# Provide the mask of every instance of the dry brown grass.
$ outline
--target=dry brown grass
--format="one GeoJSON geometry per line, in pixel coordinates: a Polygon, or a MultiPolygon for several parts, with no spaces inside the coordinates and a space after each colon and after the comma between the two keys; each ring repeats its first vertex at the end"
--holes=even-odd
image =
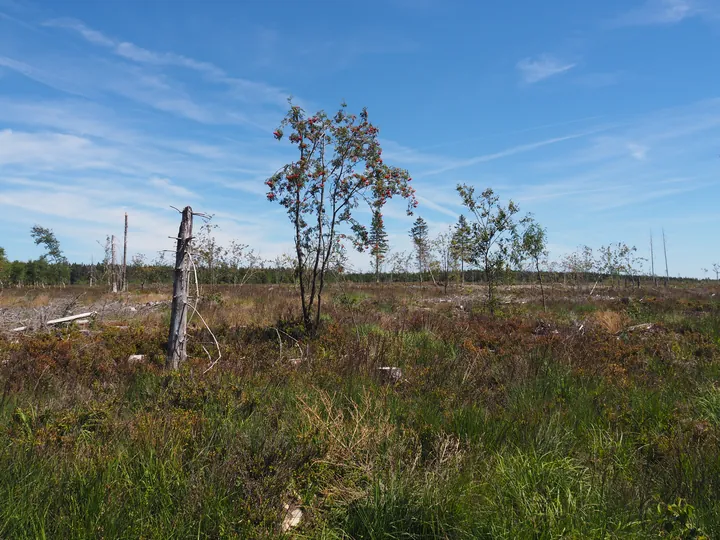
{"type": "Polygon", "coordinates": [[[0,307],[8,308],[21,307],[27,307],[32,308],[45,307],[50,304],[51,298],[49,294],[45,293],[29,295],[19,296],[21,295],[0,295],[0,307]]]}
{"type": "Polygon", "coordinates": [[[166,301],[170,299],[171,293],[148,292],[144,292],[130,297],[130,300],[134,302],[145,302],[143,303],[153,302],[166,301]]]}
{"type": "Polygon", "coordinates": [[[625,327],[627,326],[629,320],[626,315],[614,311],[606,310],[604,311],[600,311],[593,313],[590,317],[592,323],[602,330],[613,334],[621,331],[625,327]]]}

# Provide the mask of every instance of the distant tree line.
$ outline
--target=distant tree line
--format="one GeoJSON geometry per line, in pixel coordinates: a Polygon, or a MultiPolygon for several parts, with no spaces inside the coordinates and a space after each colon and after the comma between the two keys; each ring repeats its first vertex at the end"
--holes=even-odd
{"type": "MultiPolygon", "coordinates": [[[[369,240],[372,269],[366,273],[350,269],[346,250],[338,243],[328,264],[327,282],[394,283],[405,282],[422,284],[428,282],[447,288],[449,284],[504,284],[561,283],[574,286],[595,283],[621,285],[657,284],[659,279],[646,271],[647,261],[637,254],[637,249],[622,243],[613,243],[594,250],[586,245],[556,261],[550,261],[545,250],[544,230],[532,219],[523,221],[506,247],[506,255],[489,273],[483,264],[482,250],[476,244],[478,235],[483,235],[461,214],[455,226],[431,239],[427,224],[421,216],[417,218],[410,232],[413,252],[390,251],[381,216],[377,213],[373,217],[369,240]]],[[[214,236],[217,226],[208,219],[196,234],[194,252],[195,272],[200,283],[221,285],[262,284],[298,284],[298,278],[292,255],[280,256],[271,261],[261,260],[249,246],[233,241],[226,247],[221,246],[214,236]]],[[[113,273],[109,243],[103,260],[93,264],[71,263],[66,259],[54,234],[50,229],[34,226],[30,237],[47,251],[38,259],[26,261],[8,261],[4,248],[0,247],[0,287],[32,287],[78,285],[104,286],[110,289],[113,273]]],[[[126,281],[136,289],[172,283],[173,271],[170,253],[160,252],[151,262],[142,254],[135,254],[127,266],[126,281]]],[[[714,265],[713,270],[720,270],[720,265],[714,265]]]]}

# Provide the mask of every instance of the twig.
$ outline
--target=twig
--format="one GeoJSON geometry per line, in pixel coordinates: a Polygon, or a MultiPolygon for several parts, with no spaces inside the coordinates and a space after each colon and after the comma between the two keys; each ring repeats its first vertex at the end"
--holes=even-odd
{"type": "Polygon", "coordinates": [[[594,285],[589,295],[590,296],[592,296],[593,293],[599,281],[600,280],[597,280],[594,285]]]}
{"type": "Polygon", "coordinates": [[[211,356],[205,347],[201,345],[211,361],[211,364],[203,372],[204,375],[213,368],[219,361],[222,357],[220,345],[215,335],[197,308],[200,296],[199,285],[196,266],[191,253],[187,253],[192,266],[195,279],[196,290],[195,305],[188,302],[193,311],[190,315],[188,322],[192,319],[192,314],[197,314],[206,329],[212,337],[218,352],[218,356],[213,362],[211,356]]]}
{"type": "Polygon", "coordinates": [[[305,357],[301,346],[299,341],[292,336],[283,331],[273,327],[276,331],[283,334],[295,342],[295,345],[299,348],[301,357],[305,357]]]}
{"type": "Polygon", "coordinates": [[[282,358],[282,354],[283,348],[282,342],[279,330],[276,328],[272,328],[276,331],[278,339],[280,352],[280,358],[282,358]]]}

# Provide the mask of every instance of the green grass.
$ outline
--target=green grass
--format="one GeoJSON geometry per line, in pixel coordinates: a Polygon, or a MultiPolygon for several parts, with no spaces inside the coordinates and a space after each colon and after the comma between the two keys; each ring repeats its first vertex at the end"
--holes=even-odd
{"type": "MultiPolygon", "coordinates": [[[[417,316],[397,305],[393,311],[357,312],[357,303],[337,300],[327,332],[307,344],[311,357],[295,368],[282,359],[276,333],[265,327],[218,331],[228,356],[207,374],[201,352],[178,373],[166,373],[161,366],[164,328],[106,329],[91,338],[73,331],[0,341],[0,531],[0,538],[279,538],[285,502],[303,509],[303,522],[288,537],[332,539],[519,538],[689,538],[720,537],[720,405],[717,312],[691,312],[678,303],[655,305],[641,317],[673,327],[664,332],[616,336],[590,326],[581,334],[562,308],[543,316],[556,324],[559,334],[536,335],[534,314],[498,318],[430,312],[417,316]],[[378,365],[402,366],[403,382],[384,384],[373,368],[378,365]],[[141,351],[152,359],[148,365],[127,366],[126,357],[141,351]]],[[[283,349],[285,356],[299,354],[290,340],[283,349]]],[[[370,305],[365,293],[352,295],[370,305]]]]}

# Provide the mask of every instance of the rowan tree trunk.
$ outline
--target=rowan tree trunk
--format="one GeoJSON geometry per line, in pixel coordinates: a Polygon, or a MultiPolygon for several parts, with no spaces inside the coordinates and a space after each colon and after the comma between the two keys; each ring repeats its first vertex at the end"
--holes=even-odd
{"type": "Polygon", "coordinates": [[[192,223],[193,219],[192,208],[188,206],[184,208],[177,240],[176,257],[174,276],[172,305],[168,345],[167,367],[177,370],[182,362],[187,359],[187,340],[186,336],[190,268],[190,254],[192,235],[192,223]]]}

